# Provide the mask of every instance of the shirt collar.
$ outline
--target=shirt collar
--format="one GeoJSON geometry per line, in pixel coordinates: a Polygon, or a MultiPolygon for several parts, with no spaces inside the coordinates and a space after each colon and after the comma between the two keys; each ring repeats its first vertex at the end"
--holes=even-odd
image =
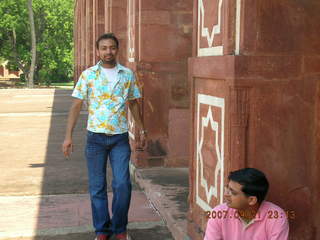
{"type": "MultiPolygon", "coordinates": [[[[102,62],[100,60],[96,65],[92,67],[92,70],[95,71],[101,71],[101,69],[102,65],[101,67],[102,62]]],[[[116,64],[115,69],[116,67],[117,73],[118,73],[125,70],[125,69],[121,64],[117,63],[116,64]]]]}
{"type": "MultiPolygon", "coordinates": [[[[243,224],[244,222],[246,226],[247,227],[253,223],[257,221],[260,221],[264,219],[268,211],[268,209],[266,205],[265,201],[262,201],[261,205],[260,205],[257,213],[255,217],[256,218],[254,218],[248,223],[246,223],[240,218],[242,217],[239,217],[239,219],[243,224]]],[[[232,209],[232,211],[237,211],[236,209],[232,209]]]]}
{"type": "Polygon", "coordinates": [[[248,222],[245,222],[240,216],[239,218],[242,223],[244,228],[247,228],[256,221],[258,220],[254,219],[253,219],[248,222]]]}
{"type": "Polygon", "coordinates": [[[251,223],[258,221],[262,221],[265,217],[267,215],[268,209],[266,205],[265,201],[262,201],[262,202],[259,207],[256,215],[255,218],[252,219],[253,222],[251,223]]]}

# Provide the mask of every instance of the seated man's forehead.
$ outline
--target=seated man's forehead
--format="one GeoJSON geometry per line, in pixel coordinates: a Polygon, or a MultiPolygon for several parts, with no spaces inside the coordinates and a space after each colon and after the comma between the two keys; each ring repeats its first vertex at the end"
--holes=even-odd
{"type": "Polygon", "coordinates": [[[228,185],[228,187],[234,190],[240,190],[241,192],[242,186],[240,183],[230,180],[229,180],[228,185]]]}

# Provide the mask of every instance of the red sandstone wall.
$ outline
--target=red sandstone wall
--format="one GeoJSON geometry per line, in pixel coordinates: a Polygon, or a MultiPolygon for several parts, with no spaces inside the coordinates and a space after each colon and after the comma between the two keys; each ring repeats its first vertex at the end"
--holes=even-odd
{"type": "Polygon", "coordinates": [[[175,166],[187,166],[189,154],[188,143],[188,124],[189,104],[187,74],[187,59],[191,54],[191,37],[192,1],[159,1],[142,1],[138,11],[140,17],[136,21],[138,26],[135,32],[135,42],[137,43],[135,60],[137,69],[138,76],[143,84],[144,93],[143,110],[146,127],[149,132],[149,140],[147,148],[147,154],[143,153],[145,161],[137,164],[175,166]]]}
{"type": "MultiPolygon", "coordinates": [[[[192,140],[192,168],[190,178],[190,191],[189,232],[192,239],[202,239],[206,224],[204,212],[222,201],[220,188],[225,181],[230,170],[245,166],[259,168],[266,173],[270,181],[271,187],[268,199],[280,205],[286,210],[294,210],[297,219],[290,220],[290,239],[319,239],[320,233],[319,224],[320,212],[317,202],[319,198],[319,135],[319,107],[320,45],[318,40],[320,20],[319,15],[320,5],[315,1],[302,2],[274,1],[242,1],[240,5],[231,6],[231,1],[222,1],[221,20],[222,32],[214,36],[212,47],[223,45],[223,52],[212,52],[207,56],[199,56],[199,52],[208,47],[208,39],[198,34],[204,27],[198,27],[198,3],[202,2],[204,6],[204,26],[212,32],[212,27],[218,23],[218,5],[206,0],[195,0],[194,55],[189,64],[190,80],[192,84],[193,127],[192,140]],[[212,117],[211,125],[216,121],[218,131],[214,131],[210,125],[206,126],[202,119],[212,117]],[[223,102],[224,110],[224,127],[221,122],[222,114],[217,99],[223,102]],[[212,138],[212,134],[219,134],[221,140],[212,138]],[[241,14],[237,25],[237,6],[241,14]],[[215,170],[218,170],[218,178],[214,178],[215,170]],[[204,99],[199,100],[199,94],[205,95],[204,99]],[[209,191],[210,188],[219,190],[215,193],[209,191]],[[235,53],[235,56],[225,56],[230,53],[235,53]],[[200,132],[202,125],[204,130],[200,132]]],[[[233,1],[236,5],[241,1],[233,1]]]]}
{"type": "Polygon", "coordinates": [[[246,18],[248,33],[251,23],[258,19],[259,23],[254,28],[261,35],[250,40],[248,36],[243,43],[245,54],[258,56],[251,60],[243,61],[239,65],[239,75],[243,75],[247,68],[254,70],[258,62],[262,71],[251,75],[248,81],[258,82],[252,92],[252,114],[250,114],[250,121],[253,129],[249,135],[250,143],[248,150],[248,163],[264,169],[272,179],[271,183],[273,187],[269,197],[287,209],[294,210],[297,216],[295,220],[291,221],[292,239],[320,239],[320,230],[318,226],[320,213],[317,201],[320,192],[318,187],[319,181],[319,165],[317,151],[319,144],[316,137],[319,120],[316,109],[319,94],[318,89],[320,73],[320,44],[318,40],[319,34],[317,30],[320,26],[320,19],[319,14],[320,6],[317,1],[299,2],[275,1],[265,2],[261,1],[245,5],[246,11],[256,8],[257,17],[253,19],[246,18]],[[259,58],[264,53],[268,53],[269,57],[259,58]]]}

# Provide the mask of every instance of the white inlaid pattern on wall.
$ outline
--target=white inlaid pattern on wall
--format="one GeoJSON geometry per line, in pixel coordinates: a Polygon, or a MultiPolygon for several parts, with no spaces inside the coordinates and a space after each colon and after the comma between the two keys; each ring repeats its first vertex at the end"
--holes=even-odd
{"type": "Polygon", "coordinates": [[[221,33],[222,8],[222,6],[223,0],[218,0],[218,22],[217,24],[212,26],[212,30],[207,27],[204,26],[205,15],[205,11],[206,7],[203,1],[206,1],[204,0],[198,0],[198,56],[208,56],[223,55],[223,46],[213,46],[214,36],[221,33]],[[207,47],[204,48],[200,46],[200,42],[201,38],[206,38],[207,42],[207,47]]]}
{"type": "Polygon", "coordinates": [[[205,211],[211,211],[213,207],[209,205],[210,202],[213,196],[221,203],[223,202],[224,164],[224,125],[225,107],[225,103],[224,98],[215,97],[210,95],[198,94],[197,115],[197,139],[196,162],[196,203],[205,211]],[[205,160],[202,153],[202,149],[204,141],[204,132],[209,130],[210,128],[214,133],[215,141],[214,151],[216,152],[217,160],[216,165],[214,169],[212,169],[212,173],[214,176],[214,182],[208,182],[204,175],[204,162],[205,160]],[[200,116],[201,105],[205,105],[208,110],[205,116],[200,116]],[[201,189],[205,190],[206,199],[201,198],[199,191],[201,189]],[[219,114],[221,121],[219,122],[215,121],[214,118],[215,114],[219,114]],[[220,182],[218,177],[220,174],[220,182]],[[220,110],[213,110],[218,109],[220,110]]]}
{"type": "Polygon", "coordinates": [[[135,60],[135,0],[128,0],[128,61],[130,62],[134,62],[135,60]]]}
{"type": "MultiPolygon", "coordinates": [[[[198,0],[198,37],[197,41],[198,49],[198,56],[219,56],[223,55],[223,45],[219,46],[213,46],[215,36],[222,33],[222,28],[221,23],[223,15],[222,9],[223,0],[218,0],[217,9],[217,24],[213,24],[209,27],[205,27],[204,20],[209,17],[205,13],[208,6],[206,6],[214,1],[204,0],[198,0]],[[201,46],[201,43],[204,38],[206,40],[207,46],[201,46]]],[[[241,0],[236,0],[235,29],[235,44],[234,49],[235,55],[239,55],[240,53],[241,17],[241,0]]]]}

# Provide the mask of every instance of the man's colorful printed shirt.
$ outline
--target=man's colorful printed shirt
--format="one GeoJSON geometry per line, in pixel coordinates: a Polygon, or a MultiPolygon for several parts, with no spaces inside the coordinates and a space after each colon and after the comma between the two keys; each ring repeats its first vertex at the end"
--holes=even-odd
{"type": "Polygon", "coordinates": [[[128,131],[126,102],[141,97],[141,94],[133,72],[129,69],[119,64],[116,65],[117,73],[117,79],[115,84],[111,84],[107,77],[101,70],[101,61],[98,64],[85,70],[81,75],[73,91],[72,96],[87,101],[89,115],[88,117],[87,130],[98,133],[115,134],[120,134],[128,131]]]}

